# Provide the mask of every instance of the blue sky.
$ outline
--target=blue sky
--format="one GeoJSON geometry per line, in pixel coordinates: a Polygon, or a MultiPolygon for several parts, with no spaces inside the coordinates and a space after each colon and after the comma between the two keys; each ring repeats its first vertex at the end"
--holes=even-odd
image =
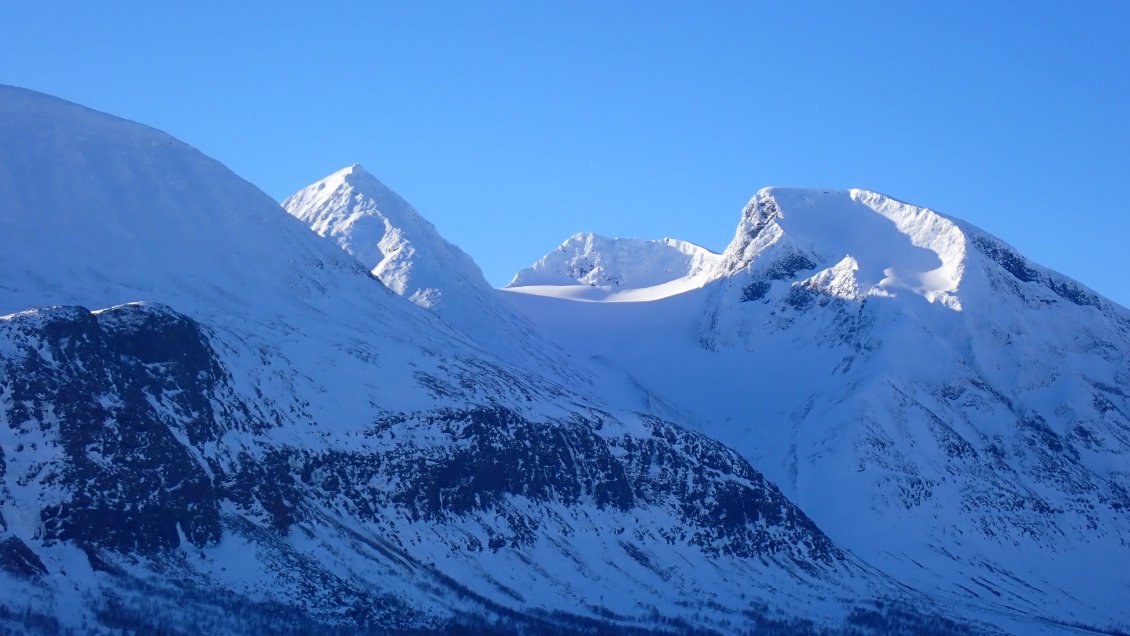
{"type": "Polygon", "coordinates": [[[1127,306],[1130,302],[1130,2],[885,2],[427,2],[217,3],[203,2],[11,3],[0,26],[0,81],[40,90],[166,130],[212,155],[277,199],[345,165],[358,161],[409,200],[449,238],[471,254],[496,286],[576,231],[650,238],[673,236],[721,250],[732,237],[742,205],[763,185],[869,188],[962,218],[998,235],[1038,262],[1067,273],[1127,306]]]}

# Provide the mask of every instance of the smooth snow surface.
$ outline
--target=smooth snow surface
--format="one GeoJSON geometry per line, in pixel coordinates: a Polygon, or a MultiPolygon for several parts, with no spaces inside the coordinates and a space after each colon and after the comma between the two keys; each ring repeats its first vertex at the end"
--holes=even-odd
{"type": "Polygon", "coordinates": [[[0,315],[39,305],[72,304],[101,307],[137,300],[157,300],[197,314],[214,316],[280,314],[327,303],[352,306],[360,313],[413,323],[425,321],[366,275],[354,261],[324,242],[312,240],[301,223],[286,216],[269,197],[216,162],[165,133],[30,91],[0,86],[0,139],[5,147],[0,169],[0,235],[7,239],[0,253],[0,315]]]}

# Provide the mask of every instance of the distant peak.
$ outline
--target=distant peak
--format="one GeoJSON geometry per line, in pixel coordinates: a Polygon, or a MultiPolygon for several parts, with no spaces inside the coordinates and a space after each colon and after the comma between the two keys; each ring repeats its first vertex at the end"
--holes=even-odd
{"type": "Polygon", "coordinates": [[[956,222],[931,210],[905,203],[875,192],[859,189],[767,187],[760,190],[744,209],[735,237],[723,255],[718,275],[729,276],[743,270],[759,275],[778,271],[777,260],[800,254],[817,269],[829,269],[849,257],[855,265],[853,277],[865,294],[916,294],[953,308],[960,307],[954,296],[962,277],[966,248],[966,237],[956,222]]]}
{"type": "Polygon", "coordinates": [[[655,240],[632,238],[609,238],[590,232],[579,232],[571,236],[554,250],[530,266],[517,273],[507,287],[588,285],[592,286],[606,286],[618,289],[639,289],[663,284],[679,279],[697,275],[712,267],[719,255],[692,243],[670,238],[655,240]]]}
{"type": "Polygon", "coordinates": [[[341,172],[345,174],[361,176],[362,175],[368,176],[372,176],[364,167],[361,163],[355,163],[350,166],[346,168],[344,168],[341,172]]]}
{"type": "Polygon", "coordinates": [[[337,172],[333,176],[341,178],[344,182],[356,187],[363,187],[366,185],[378,184],[383,189],[385,186],[374,175],[369,172],[359,163],[355,163],[337,172]]]}

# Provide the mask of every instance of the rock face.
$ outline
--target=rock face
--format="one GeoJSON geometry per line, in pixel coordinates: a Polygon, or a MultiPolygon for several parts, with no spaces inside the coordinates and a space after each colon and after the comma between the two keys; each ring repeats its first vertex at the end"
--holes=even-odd
{"type": "Polygon", "coordinates": [[[452,329],[437,303],[429,312],[390,292],[338,247],[308,231],[256,189],[189,147],[156,131],[27,91],[0,90],[0,263],[5,271],[0,322],[0,576],[0,626],[15,631],[102,631],[245,633],[460,631],[466,632],[741,631],[811,632],[916,629],[963,634],[968,625],[942,618],[930,599],[896,584],[839,547],[738,453],[679,424],[599,398],[565,372],[537,360],[521,364],[486,350],[468,326],[452,329]]]}
{"type": "Polygon", "coordinates": [[[68,541],[92,552],[100,549],[145,553],[177,547],[182,537],[191,544],[201,546],[219,539],[220,529],[218,498],[209,475],[177,437],[196,445],[215,440],[222,431],[208,397],[219,388],[220,372],[195,323],[163,308],[124,307],[94,315],[80,308],[66,307],[20,315],[4,322],[8,343],[17,344],[17,354],[4,360],[5,396],[11,406],[3,416],[14,435],[14,453],[7,467],[23,483],[17,505],[40,509],[41,537],[45,542],[68,541]],[[32,451],[46,459],[57,452],[58,461],[24,463],[24,455],[32,451]],[[161,411],[180,416],[174,429],[161,420],[161,411]],[[39,475],[43,480],[25,482],[39,475]]]}

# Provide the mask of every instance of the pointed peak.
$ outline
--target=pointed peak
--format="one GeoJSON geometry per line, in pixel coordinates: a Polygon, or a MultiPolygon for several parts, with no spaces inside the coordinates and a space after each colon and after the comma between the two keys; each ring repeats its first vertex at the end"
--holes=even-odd
{"type": "Polygon", "coordinates": [[[345,176],[375,178],[372,174],[367,171],[361,163],[355,163],[343,169],[339,172],[345,176]]]}
{"type": "Polygon", "coordinates": [[[297,207],[308,208],[312,205],[319,205],[337,196],[353,196],[358,195],[373,202],[373,207],[392,215],[416,215],[414,209],[396,193],[368,171],[359,163],[355,163],[338,170],[299,190],[283,201],[282,206],[295,214],[291,209],[297,207]]]}
{"type": "Polygon", "coordinates": [[[383,183],[372,174],[366,170],[361,163],[355,163],[338,171],[323,180],[325,182],[341,182],[353,187],[363,189],[367,186],[378,185],[382,190],[387,188],[383,183]]]}

